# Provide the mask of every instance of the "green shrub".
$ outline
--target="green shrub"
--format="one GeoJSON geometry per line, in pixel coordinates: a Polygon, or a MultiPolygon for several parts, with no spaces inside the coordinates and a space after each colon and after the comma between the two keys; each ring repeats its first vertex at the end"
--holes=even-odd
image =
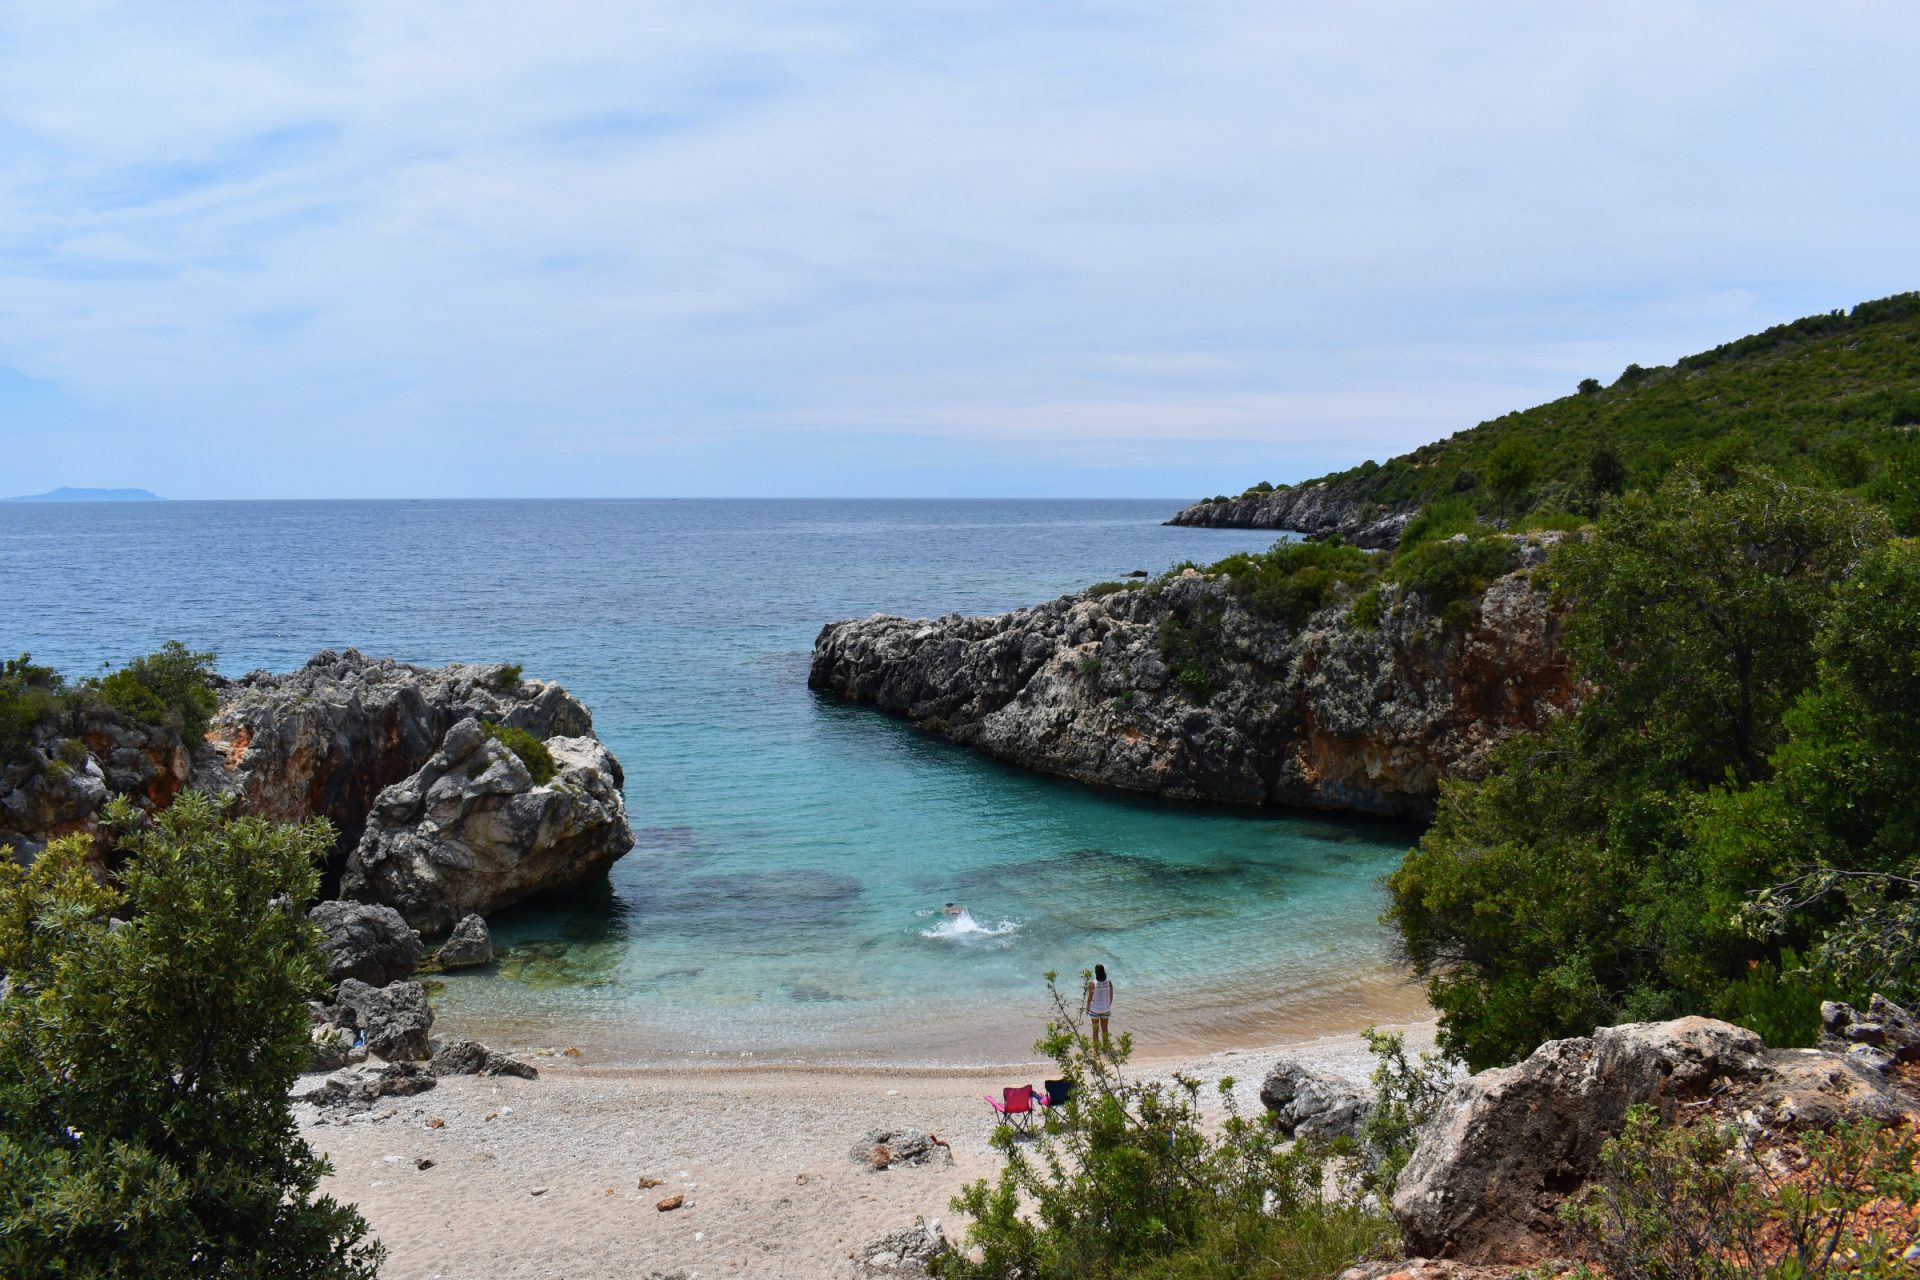
{"type": "Polygon", "coordinates": [[[1373,579],[1382,557],[1337,541],[1285,541],[1261,553],[1236,553],[1208,567],[1207,573],[1230,577],[1230,589],[1254,615],[1298,629],[1318,610],[1333,602],[1341,591],[1361,588],[1373,579]]]}
{"type": "Polygon", "coordinates": [[[1517,552],[1512,541],[1504,536],[1492,535],[1457,540],[1453,537],[1424,541],[1406,553],[1396,556],[1385,576],[1419,596],[1447,627],[1463,627],[1473,616],[1476,605],[1491,581],[1509,570],[1517,552]]]}
{"type": "Polygon", "coordinates": [[[1520,532],[1576,532],[1587,527],[1590,522],[1587,517],[1562,510],[1536,510],[1523,517],[1513,525],[1520,532]]]}
{"type": "Polygon", "coordinates": [[[1091,598],[1102,598],[1122,591],[1129,590],[1135,584],[1118,581],[1105,581],[1094,584],[1086,589],[1084,594],[1091,598]]]}
{"type": "Polygon", "coordinates": [[[489,735],[513,752],[527,768],[536,786],[550,783],[557,771],[553,757],[545,742],[526,731],[512,726],[503,726],[487,721],[481,723],[489,735]]]}
{"type": "Polygon", "coordinates": [[[58,715],[64,706],[64,681],[58,671],[32,663],[27,653],[0,663],[0,768],[25,754],[33,727],[58,715]]]}
{"type": "Polygon", "coordinates": [[[0,1003],[0,1273],[18,1276],[303,1278],[337,1280],[373,1276],[381,1253],[356,1210],[315,1193],[328,1167],[297,1134],[288,1094],[308,1054],[306,998],[323,983],[317,932],[291,904],[312,900],[334,834],[323,820],[297,827],[227,817],[220,805],[187,792],[150,822],[120,799],[107,812],[125,860],[116,887],[97,882],[87,866],[92,844],[84,835],[55,841],[25,870],[0,857],[0,961],[14,992],[0,1003]],[[109,914],[128,922],[110,929],[109,914]]]}
{"type": "Polygon", "coordinates": [[[1398,1176],[1412,1156],[1420,1129],[1430,1119],[1453,1083],[1455,1072],[1440,1056],[1423,1052],[1417,1061],[1408,1059],[1402,1034],[1381,1032],[1371,1026],[1361,1033],[1377,1062],[1371,1077],[1377,1099],[1362,1126],[1361,1139],[1377,1163],[1365,1182],[1374,1190],[1383,1209],[1390,1207],[1398,1176]]]}
{"type": "Polygon", "coordinates": [[[522,680],[523,668],[522,664],[509,664],[500,668],[492,680],[492,685],[497,691],[510,692],[517,690],[522,680]]]}
{"type": "Polygon", "coordinates": [[[1379,586],[1376,584],[1365,591],[1355,600],[1348,613],[1348,622],[1358,630],[1372,632],[1378,629],[1383,613],[1383,602],[1379,586]]]}
{"type": "Polygon", "coordinates": [[[1819,1037],[1821,1004],[1826,1000],[1843,999],[1856,994],[1814,981],[1807,973],[1798,952],[1788,947],[1777,961],[1754,959],[1745,975],[1724,987],[1717,996],[1713,1015],[1759,1033],[1771,1048],[1812,1047],[1819,1037]]]}
{"type": "Polygon", "coordinates": [[[1081,676],[1090,678],[1097,675],[1101,667],[1101,658],[1097,655],[1090,655],[1081,659],[1077,665],[1081,676]]]}
{"type": "MultiPolygon", "coordinates": [[[[1603,1147],[1596,1176],[1582,1194],[1564,1203],[1560,1212],[1577,1248],[1599,1266],[1608,1280],[1839,1280],[1843,1277],[1911,1277],[1915,1269],[1899,1255],[1911,1239],[1896,1226],[1891,1231],[1866,1210],[1881,1198],[1910,1208],[1920,1202],[1920,1180],[1913,1167],[1920,1148],[1911,1136],[1885,1131],[1870,1122],[1799,1135],[1802,1159],[1761,1160],[1735,1129],[1709,1119],[1687,1126],[1664,1126],[1655,1107],[1643,1104],[1630,1108],[1623,1131],[1603,1147]],[[1793,1170],[1791,1178],[1772,1172],[1783,1165],[1793,1170]]],[[[1582,1265],[1578,1280],[1593,1280],[1594,1272],[1582,1265]]]]}
{"type": "Polygon", "coordinates": [[[204,738],[211,717],[217,706],[217,699],[207,680],[213,673],[215,654],[191,651],[178,641],[169,641],[157,652],[137,659],[95,683],[94,688],[103,701],[144,724],[169,725],[177,729],[189,745],[204,738]]]}
{"type": "Polygon", "coordinates": [[[1216,1128],[1202,1117],[1199,1082],[1177,1074],[1167,1082],[1131,1079],[1122,1072],[1131,1050],[1130,1036],[1108,1051],[1095,1051],[1048,974],[1055,1015],[1037,1048],[1074,1087],[1070,1102],[1049,1116],[1030,1146],[1004,1124],[990,1140],[1004,1161],[998,1176],[967,1184],[952,1206],[970,1219],[964,1252],[954,1251],[935,1260],[935,1274],[962,1280],[1075,1280],[1086,1277],[1198,1280],[1203,1277],[1328,1277],[1358,1260],[1385,1255],[1397,1241],[1391,1220],[1359,1194],[1350,1194],[1351,1167],[1312,1143],[1288,1144],[1265,1117],[1244,1118],[1234,1109],[1230,1079],[1219,1085],[1228,1118],[1216,1128]]]}
{"type": "Polygon", "coordinates": [[[1403,555],[1430,541],[1444,540],[1460,533],[1479,534],[1486,532],[1473,505],[1462,497],[1447,497],[1428,503],[1404,526],[1397,546],[1398,553],[1403,555]]]}

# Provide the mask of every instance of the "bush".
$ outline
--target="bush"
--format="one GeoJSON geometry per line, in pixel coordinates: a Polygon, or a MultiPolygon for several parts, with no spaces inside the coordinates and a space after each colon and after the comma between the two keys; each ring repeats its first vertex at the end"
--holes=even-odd
{"type": "Polygon", "coordinates": [[[523,668],[522,664],[507,664],[498,670],[492,680],[492,688],[502,692],[512,692],[517,690],[522,680],[523,668]]]}
{"type": "MultiPolygon", "coordinates": [[[[1664,1126],[1653,1106],[1631,1107],[1623,1132],[1603,1146],[1598,1174],[1581,1196],[1564,1203],[1561,1213],[1574,1243],[1611,1280],[1834,1280],[1844,1277],[1912,1277],[1914,1268],[1899,1257],[1910,1240],[1904,1232],[1888,1233],[1866,1209],[1882,1197],[1910,1208],[1920,1201],[1920,1178],[1914,1174],[1920,1147],[1912,1137],[1885,1132],[1873,1123],[1839,1126],[1830,1135],[1811,1131],[1799,1139],[1800,1159],[1763,1160],[1732,1128],[1707,1120],[1688,1126],[1664,1126]]],[[[1582,1266],[1580,1280],[1592,1280],[1594,1272],[1582,1266]]]]}
{"type": "Polygon", "coordinates": [[[64,681],[58,671],[31,663],[30,655],[23,653],[19,658],[0,661],[0,768],[24,754],[34,727],[58,714],[64,705],[64,681]]]}
{"type": "Polygon", "coordinates": [[[1210,566],[1206,572],[1230,577],[1230,589],[1254,615],[1299,629],[1315,611],[1334,601],[1341,591],[1365,586],[1378,571],[1379,557],[1358,548],[1334,541],[1286,541],[1260,553],[1237,553],[1210,566]]]}
{"type": "Polygon", "coordinates": [[[175,727],[189,746],[203,738],[218,701],[208,683],[216,656],[209,652],[192,652],[178,641],[168,641],[158,652],[137,659],[94,684],[103,701],[142,723],[175,727]]]}
{"type": "Polygon", "coordinates": [[[1472,504],[1460,497],[1439,499],[1424,506],[1402,529],[1397,549],[1399,554],[1407,554],[1427,542],[1444,540],[1460,533],[1478,534],[1486,532],[1472,504]]]}
{"type": "Polygon", "coordinates": [[[1457,541],[1452,538],[1427,541],[1396,557],[1386,576],[1419,596],[1447,627],[1461,627],[1471,620],[1476,604],[1493,580],[1508,571],[1516,554],[1512,540],[1495,534],[1457,541]]]}
{"type": "Polygon", "coordinates": [[[482,720],[482,725],[490,736],[512,751],[529,771],[536,786],[545,785],[553,779],[557,771],[556,764],[545,742],[526,731],[512,726],[504,726],[482,720]]]}
{"type": "Polygon", "coordinates": [[[1085,594],[1091,598],[1100,598],[1130,589],[1135,584],[1117,581],[1107,581],[1094,584],[1085,590],[1085,594]]]}
{"type": "Polygon", "coordinates": [[[323,820],[296,827],[227,817],[221,805],[187,792],[149,824],[123,799],[109,805],[108,822],[126,856],[118,888],[97,882],[87,865],[91,842],[81,835],[55,841],[25,870],[0,857],[0,961],[13,990],[0,1004],[0,1273],[106,1277],[372,1277],[381,1253],[357,1212],[315,1192],[328,1167],[298,1136],[287,1094],[308,1053],[305,999],[323,983],[317,935],[297,905],[312,899],[334,833],[323,820]],[[128,922],[110,929],[109,913],[128,922]]]}
{"type": "Polygon", "coordinates": [[[1351,1167],[1309,1143],[1289,1145],[1265,1117],[1246,1119],[1234,1111],[1230,1079],[1220,1085],[1228,1117],[1215,1133],[1201,1115],[1199,1082],[1180,1075],[1165,1082],[1129,1080],[1122,1070],[1132,1047],[1127,1036],[1111,1052],[1094,1051],[1049,974],[1048,983],[1056,1014],[1037,1047],[1074,1086],[1070,1101],[1048,1119],[1030,1148],[1004,1124],[991,1139],[1005,1161],[998,1176],[968,1184],[952,1206],[969,1217],[968,1253],[951,1253],[935,1261],[936,1275],[972,1280],[1076,1280],[1083,1276],[1157,1278],[1330,1276],[1358,1259],[1386,1254],[1397,1240],[1390,1218],[1351,1193],[1351,1167]]]}
{"type": "Polygon", "coordinates": [[[1455,1072],[1441,1057],[1423,1052],[1416,1063],[1407,1057],[1403,1035],[1367,1028],[1361,1033],[1377,1062],[1371,1078],[1377,1098],[1363,1125],[1360,1138],[1377,1164],[1368,1179],[1383,1208],[1389,1208],[1399,1175],[1412,1156],[1419,1132],[1452,1086],[1455,1072]]]}

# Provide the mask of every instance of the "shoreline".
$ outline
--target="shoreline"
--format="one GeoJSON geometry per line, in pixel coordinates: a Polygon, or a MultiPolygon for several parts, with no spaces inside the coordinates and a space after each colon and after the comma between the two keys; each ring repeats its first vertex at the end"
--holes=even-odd
{"type": "MultiPolygon", "coordinates": [[[[390,1253],[381,1273],[390,1280],[627,1280],[682,1272],[690,1279],[812,1280],[853,1275],[851,1257],[860,1247],[923,1216],[961,1233],[949,1202],[965,1183],[996,1174],[1001,1159],[987,1143],[996,1120],[982,1097],[1043,1078],[1038,1060],[995,1066],[757,1060],[638,1065],[582,1058],[531,1056],[541,1078],[449,1077],[421,1096],[391,1099],[357,1116],[295,1107],[302,1135],[334,1165],[321,1191],[357,1204],[390,1253]],[[952,1157],[879,1171],[852,1157],[884,1129],[940,1135],[952,1157]],[[656,1201],[683,1196],[679,1209],[659,1211],[656,1201]]],[[[1251,1041],[1202,1053],[1139,1052],[1128,1074],[1161,1079],[1178,1072],[1199,1080],[1209,1115],[1224,1109],[1214,1084],[1231,1075],[1233,1101],[1244,1115],[1259,1111],[1258,1089],[1275,1061],[1291,1057],[1326,1073],[1364,1081],[1373,1063],[1351,1019],[1345,1029],[1287,1042],[1251,1041]]],[[[1419,1020],[1376,1025],[1406,1034],[1410,1049],[1431,1048],[1435,1023],[1419,1020]]]]}

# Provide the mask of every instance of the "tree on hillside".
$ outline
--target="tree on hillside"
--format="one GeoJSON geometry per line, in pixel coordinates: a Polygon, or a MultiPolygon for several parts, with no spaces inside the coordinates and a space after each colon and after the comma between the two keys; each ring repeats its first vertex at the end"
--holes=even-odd
{"type": "Polygon", "coordinates": [[[1497,749],[1485,780],[1444,785],[1435,822],[1390,881],[1392,919],[1442,1018],[1442,1043],[1477,1068],[1513,1060],[1543,1041],[1621,1020],[1710,1011],[1753,962],[1776,962],[1782,944],[1757,942],[1736,920],[1752,869],[1702,858],[1688,826],[1712,790],[1766,778],[1788,708],[1815,679],[1814,636],[1848,572],[1887,538],[1884,519],[1842,495],[1788,486],[1763,473],[1748,472],[1718,490],[1691,473],[1678,474],[1653,495],[1631,495],[1616,506],[1593,541],[1563,544],[1547,572],[1569,610],[1568,643],[1581,679],[1591,687],[1576,712],[1497,749]]]}
{"type": "Polygon", "coordinates": [[[351,1278],[373,1276],[381,1253],[356,1210],[314,1194],[327,1167],[297,1135],[287,1095],[307,1051],[305,997],[322,983],[315,932],[298,907],[317,891],[317,867],[333,840],[323,820],[296,827],[227,816],[218,803],[188,792],[153,820],[117,800],[108,819],[125,859],[117,885],[102,884],[90,869],[87,837],[56,840],[25,870],[0,857],[0,962],[9,986],[0,1003],[0,1273],[81,1277],[351,1278]]]}
{"type": "Polygon", "coordinates": [[[1539,475],[1540,461],[1538,451],[1529,439],[1519,436],[1510,436],[1495,447],[1488,457],[1485,472],[1486,482],[1495,495],[1501,514],[1505,515],[1513,503],[1525,493],[1539,475]]]}

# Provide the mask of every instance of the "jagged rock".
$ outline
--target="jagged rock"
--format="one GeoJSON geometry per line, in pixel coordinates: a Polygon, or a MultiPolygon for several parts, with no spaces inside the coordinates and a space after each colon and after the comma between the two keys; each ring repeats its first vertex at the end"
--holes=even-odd
{"type": "Polygon", "coordinates": [[[356,1044],[357,1036],[353,1029],[330,1023],[322,1023],[311,1028],[307,1070],[330,1072],[366,1059],[365,1047],[356,1044]]]}
{"type": "Polygon", "coordinates": [[[0,763],[0,845],[12,845],[21,861],[30,861],[52,838],[89,829],[110,795],[122,794],[149,811],[164,807],[192,778],[195,764],[188,744],[170,726],[142,724],[103,702],[87,702],[54,722],[35,725],[21,753],[0,763]]]}
{"type": "Polygon", "coordinates": [[[1884,1073],[1891,1070],[1897,1062],[1920,1061],[1920,1022],[1905,1009],[1876,993],[1871,998],[1864,1014],[1844,1002],[1824,1002],[1821,1009],[1822,1030],[1819,1039],[1819,1046],[1830,1051],[1852,1055],[1873,1069],[1884,1073]]]}
{"type": "Polygon", "coordinates": [[[1314,1138],[1358,1137],[1372,1108],[1374,1100],[1367,1090],[1347,1080],[1320,1074],[1295,1061],[1281,1060],[1264,1080],[1260,1093],[1261,1101],[1272,1114],[1277,1128],[1287,1136],[1314,1138]]]}
{"type": "Polygon", "coordinates": [[[850,1256],[855,1277],[927,1276],[931,1274],[932,1261],[952,1248],[938,1220],[917,1219],[914,1226],[894,1231],[856,1250],[850,1256]]]}
{"type": "Polygon", "coordinates": [[[470,914],[461,919],[435,954],[435,961],[441,969],[448,970],[485,965],[492,962],[494,953],[490,932],[483,918],[477,914],[470,914]]]}
{"type": "Polygon", "coordinates": [[[383,905],[326,900],[312,908],[308,916],[323,932],[322,950],[327,962],[327,980],[336,984],[350,977],[377,988],[409,977],[425,957],[425,949],[418,935],[394,909],[383,905]]]}
{"type": "Polygon", "coordinates": [[[1847,1117],[1894,1119],[1908,1110],[1876,1076],[1843,1056],[1814,1050],[1767,1051],[1757,1034],[1721,1021],[1692,1017],[1664,1023],[1632,1024],[1598,1030],[1594,1036],[1549,1042],[1516,1066],[1480,1072],[1457,1083],[1419,1136],[1414,1154],[1400,1176],[1392,1205],[1409,1253],[1475,1264],[1526,1264],[1552,1252],[1560,1233],[1555,1206],[1590,1177],[1602,1144],[1621,1130],[1628,1107],[1649,1102],[1670,1113],[1683,1101],[1713,1096],[1720,1111],[1755,1127],[1822,1126],[1847,1117]]]}
{"type": "Polygon", "coordinates": [[[1075,595],[998,616],[912,620],[884,615],[826,625],[815,642],[809,686],[879,707],[995,757],[1088,783],[1196,800],[1425,816],[1443,777],[1480,777],[1492,747],[1514,733],[1535,730],[1573,702],[1574,687],[1562,646],[1560,614],[1530,577],[1559,535],[1514,538],[1511,571],[1487,588],[1464,625],[1447,626],[1413,593],[1385,584],[1377,627],[1354,626],[1343,603],[1320,611],[1297,630],[1250,613],[1228,580],[1190,572],[1139,587],[1075,595]],[[1203,701],[1169,667],[1161,637],[1168,620],[1202,628],[1218,642],[1218,684],[1203,701]]]}
{"type": "Polygon", "coordinates": [[[505,1075],[528,1079],[537,1078],[538,1072],[533,1066],[516,1060],[472,1040],[452,1040],[443,1042],[433,1054],[427,1070],[436,1077],[460,1074],[505,1075]]]}
{"type": "Polygon", "coordinates": [[[425,1059],[431,1055],[430,1032],[434,1017],[421,984],[413,982],[396,982],[376,989],[357,979],[350,978],[340,983],[333,1021],[358,1029],[369,1051],[387,1059],[409,1061],[425,1059]]]}
{"type": "Polygon", "coordinates": [[[379,793],[358,846],[347,859],[340,886],[343,897],[392,904],[415,926],[431,933],[448,928],[468,913],[489,913],[535,893],[601,875],[634,844],[620,791],[623,778],[618,764],[602,744],[590,737],[550,738],[546,743],[558,771],[550,783],[536,786],[525,764],[472,718],[453,725],[441,745],[416,774],[379,793]]]}
{"type": "Polygon", "coordinates": [[[337,859],[356,847],[377,794],[419,770],[455,723],[471,717],[526,730],[538,737],[591,735],[593,722],[586,708],[556,683],[519,678],[516,669],[498,664],[425,668],[348,651],[321,651],[298,670],[281,675],[259,670],[223,687],[209,734],[244,812],[288,823],[322,815],[340,832],[337,859]]]}
{"type": "Polygon", "coordinates": [[[947,1150],[928,1134],[901,1130],[880,1130],[871,1133],[849,1150],[849,1160],[879,1170],[897,1165],[912,1166],[926,1163],[938,1151],[947,1150]]]}
{"type": "Polygon", "coordinates": [[[411,1096],[431,1090],[438,1082],[413,1062],[386,1062],[351,1066],[334,1072],[310,1087],[294,1093],[293,1100],[323,1107],[363,1108],[384,1097],[411,1096]]]}
{"type": "Polygon", "coordinates": [[[1278,487],[1269,492],[1251,492],[1219,503],[1203,501],[1185,508],[1164,523],[1170,525],[1200,527],[1263,528],[1292,531],[1313,537],[1339,535],[1352,544],[1370,549],[1395,546],[1404,527],[1417,511],[1419,504],[1408,502],[1383,507],[1342,487],[1324,481],[1312,484],[1278,487]]]}

